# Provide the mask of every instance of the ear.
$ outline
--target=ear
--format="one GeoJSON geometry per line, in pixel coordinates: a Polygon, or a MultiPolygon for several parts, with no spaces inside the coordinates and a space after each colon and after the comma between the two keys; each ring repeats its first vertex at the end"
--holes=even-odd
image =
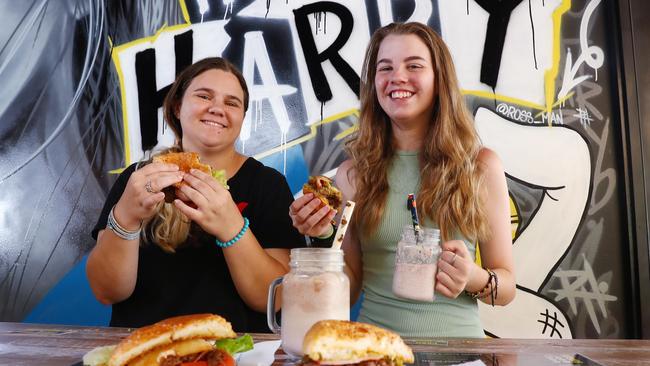
{"type": "Polygon", "coordinates": [[[180,103],[176,103],[174,107],[174,115],[180,122],[180,113],[181,103],[179,102],[180,103]]]}

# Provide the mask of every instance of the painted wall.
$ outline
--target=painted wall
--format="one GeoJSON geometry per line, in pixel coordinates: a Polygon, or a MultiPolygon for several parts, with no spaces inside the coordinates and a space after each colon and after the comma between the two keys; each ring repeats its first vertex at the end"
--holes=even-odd
{"type": "Polygon", "coordinates": [[[295,193],[310,174],[332,175],[343,158],[342,145],[346,136],[354,133],[358,112],[358,89],[363,52],[373,30],[392,21],[421,21],[438,30],[451,49],[462,88],[484,144],[498,152],[503,161],[509,184],[518,292],[515,301],[506,308],[479,306],[486,332],[497,337],[610,338],[629,336],[630,326],[626,313],[630,290],[624,199],[621,133],[616,103],[617,89],[613,49],[611,4],[597,0],[429,0],[356,0],[318,1],[296,0],[131,1],[69,0],[26,4],[21,2],[0,5],[4,29],[0,34],[0,94],[0,320],[86,324],[106,324],[109,310],[92,299],[84,274],[85,256],[94,244],[90,235],[107,192],[120,169],[148,155],[150,150],[171,144],[174,138],[162,119],[161,101],[179,69],[206,56],[225,56],[241,67],[251,89],[251,103],[237,148],[284,173],[295,193]]]}

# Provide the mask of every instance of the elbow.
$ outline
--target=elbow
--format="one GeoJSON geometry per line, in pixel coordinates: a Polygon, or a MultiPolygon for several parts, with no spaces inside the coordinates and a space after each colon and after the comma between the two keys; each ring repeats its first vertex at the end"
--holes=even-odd
{"type": "Polygon", "coordinates": [[[350,291],[350,304],[356,304],[359,300],[361,296],[362,291],[361,286],[352,286],[351,284],[350,291]]]}
{"type": "MultiPolygon", "coordinates": [[[[243,298],[245,304],[251,309],[257,312],[266,313],[267,311],[267,300],[266,298],[262,299],[261,298],[253,299],[249,299],[243,298]]],[[[281,304],[279,303],[277,297],[276,299],[276,308],[275,310],[276,312],[280,310],[281,304]]]]}
{"type": "Polygon", "coordinates": [[[503,290],[499,292],[499,305],[504,306],[510,304],[515,298],[517,290],[516,291],[516,287],[514,284],[511,286],[507,286],[509,287],[505,289],[501,289],[503,290]],[[503,296],[500,295],[503,294],[503,296]]]}
{"type": "Polygon", "coordinates": [[[103,305],[111,305],[124,300],[129,297],[133,290],[129,291],[125,291],[114,283],[107,283],[106,280],[98,277],[87,267],[86,272],[87,278],[92,292],[95,298],[103,305]]]}
{"type": "Polygon", "coordinates": [[[512,295],[502,298],[499,305],[504,306],[508,305],[509,304],[513,301],[515,297],[515,292],[517,291],[514,291],[512,295]]]}
{"type": "Polygon", "coordinates": [[[101,287],[96,281],[91,280],[91,276],[88,276],[89,283],[93,294],[98,301],[103,305],[111,305],[119,301],[106,289],[101,287]]]}
{"type": "Polygon", "coordinates": [[[105,286],[102,286],[94,281],[90,280],[89,276],[89,281],[92,292],[96,299],[103,305],[112,305],[118,302],[125,300],[129,296],[124,296],[105,286]]]}
{"type": "Polygon", "coordinates": [[[114,302],[110,299],[108,297],[104,297],[95,293],[94,294],[96,298],[102,305],[106,305],[106,306],[114,304],[114,302]]]}

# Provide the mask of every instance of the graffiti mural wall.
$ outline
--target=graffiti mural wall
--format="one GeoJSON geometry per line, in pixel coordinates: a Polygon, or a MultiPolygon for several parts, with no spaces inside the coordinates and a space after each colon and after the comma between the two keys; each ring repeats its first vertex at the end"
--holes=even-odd
{"type": "Polygon", "coordinates": [[[0,77],[3,82],[0,119],[0,320],[102,324],[109,309],[98,305],[88,291],[83,268],[86,254],[94,244],[90,234],[106,194],[120,169],[148,156],[152,150],[173,144],[173,135],[162,118],[161,102],[178,71],[192,62],[208,56],[225,56],[241,68],[251,89],[251,103],[237,148],[284,173],[296,194],[309,174],[333,175],[344,158],[343,143],[355,130],[359,108],[358,91],[363,52],[373,30],[392,21],[420,21],[439,31],[451,49],[462,88],[483,143],[497,152],[503,161],[509,184],[518,293],[514,302],[505,308],[479,307],[487,334],[498,337],[574,338],[615,338],[629,335],[625,304],[628,294],[624,211],[620,127],[614,103],[616,86],[609,15],[612,6],[600,0],[438,0],[345,0],[330,1],[278,0],[81,1],[81,0],[1,4],[4,31],[0,35],[0,77]]]}

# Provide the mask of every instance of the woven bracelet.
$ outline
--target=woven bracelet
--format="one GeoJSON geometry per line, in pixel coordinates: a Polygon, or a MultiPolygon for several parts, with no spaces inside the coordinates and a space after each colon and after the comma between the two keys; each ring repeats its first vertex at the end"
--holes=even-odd
{"type": "Polygon", "coordinates": [[[247,230],[249,226],[249,222],[248,218],[244,217],[244,224],[242,228],[238,234],[227,242],[223,242],[217,239],[215,239],[215,241],[216,245],[222,248],[226,248],[231,246],[235,244],[245,233],[247,230]]]}
{"type": "Polygon", "coordinates": [[[495,272],[490,269],[485,268],[489,276],[486,284],[484,288],[480,290],[475,292],[471,292],[465,291],[466,294],[474,299],[482,299],[488,296],[492,295],[492,305],[494,305],[494,299],[496,298],[498,286],[498,278],[495,272]],[[492,284],[494,280],[494,285],[492,284]]]}

